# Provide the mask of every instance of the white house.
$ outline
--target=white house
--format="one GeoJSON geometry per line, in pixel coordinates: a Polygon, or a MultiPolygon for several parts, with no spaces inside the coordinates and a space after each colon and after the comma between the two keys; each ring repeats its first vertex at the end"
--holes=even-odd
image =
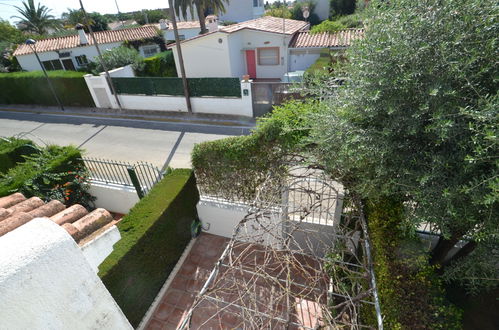
{"type": "MultiPolygon", "coordinates": [[[[237,22],[241,22],[250,20],[261,17],[263,16],[265,12],[263,0],[231,0],[224,3],[225,9],[225,13],[216,13],[219,17],[220,21],[237,22]]],[[[189,21],[196,20],[197,16],[195,12],[191,15],[188,11],[186,16],[181,15],[176,17],[180,21],[189,21]]]]}
{"type": "MultiPolygon", "coordinates": [[[[34,46],[45,69],[50,70],[76,70],[84,67],[98,55],[92,37],[85,33],[80,25],[77,35],[37,40],[34,46]]],[[[126,41],[151,40],[158,36],[158,30],[152,26],[124,29],[112,31],[105,31],[95,32],[94,35],[99,45],[101,52],[121,46],[126,41]]],[[[13,54],[17,59],[23,70],[29,71],[40,70],[40,66],[30,45],[22,44],[17,47],[13,54]]],[[[153,55],[161,51],[159,45],[151,41],[140,46],[139,51],[143,57],[148,57],[153,55]]]]}
{"type": "MultiPolygon", "coordinates": [[[[182,51],[187,77],[240,77],[248,73],[251,78],[268,79],[280,79],[288,70],[289,65],[288,46],[295,34],[308,28],[308,22],[264,16],[260,18],[228,26],[221,27],[217,30],[181,42],[182,51]]],[[[174,54],[178,72],[180,72],[175,44],[170,46],[174,49],[174,54]]]]}
{"type": "MultiPolygon", "coordinates": [[[[201,30],[199,21],[177,21],[177,28],[179,35],[180,40],[190,39],[198,35],[201,30]]],[[[160,22],[155,24],[148,24],[144,26],[150,26],[154,27],[162,32],[165,41],[170,41],[175,40],[173,25],[170,21],[166,20],[160,20],[160,22]]]]}

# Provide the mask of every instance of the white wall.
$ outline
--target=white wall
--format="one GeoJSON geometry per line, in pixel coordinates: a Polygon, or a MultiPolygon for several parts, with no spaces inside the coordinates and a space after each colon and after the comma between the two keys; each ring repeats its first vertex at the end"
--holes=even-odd
{"type": "MultiPolygon", "coordinates": [[[[79,68],[77,63],[75,59],[76,56],[85,55],[89,61],[96,61],[97,51],[94,45],[88,46],[83,46],[75,48],[65,49],[60,49],[60,52],[71,52],[71,58],[75,67],[75,68],[79,68]]],[[[38,63],[34,54],[29,54],[25,55],[16,56],[23,70],[30,71],[41,70],[39,63],[38,63]]],[[[53,51],[51,52],[43,52],[39,53],[40,61],[54,60],[59,59],[59,55],[53,51]]],[[[100,44],[99,48],[101,52],[121,46],[122,42],[118,43],[100,44]]]]}
{"type": "MultiPolygon", "coordinates": [[[[179,35],[184,35],[185,39],[189,39],[198,35],[199,35],[200,29],[201,28],[194,28],[192,29],[179,29],[178,31],[179,35]]],[[[163,34],[165,40],[175,40],[174,32],[172,27],[172,29],[162,30],[163,34]]]]}
{"type": "MultiPolygon", "coordinates": [[[[113,77],[135,77],[135,74],[131,65],[129,65],[122,67],[118,68],[108,71],[110,76],[113,77]]],[[[104,73],[106,72],[102,73],[100,74],[106,74],[104,73]]]]}
{"type": "Polygon", "coordinates": [[[320,56],[321,49],[314,48],[312,49],[291,49],[290,51],[289,70],[290,72],[294,71],[305,70],[311,66],[320,56]]]}
{"type": "MultiPolygon", "coordinates": [[[[181,44],[182,53],[184,62],[185,71],[187,77],[234,77],[231,72],[230,60],[228,44],[228,34],[219,32],[189,41],[181,44]],[[223,42],[219,43],[219,38],[223,42]]],[[[180,78],[181,72],[177,52],[177,48],[173,47],[173,51],[178,75],[180,78]]]]}
{"type": "MultiPolygon", "coordinates": [[[[260,2],[261,6],[257,7],[253,7],[253,0],[230,0],[229,3],[224,3],[226,11],[225,13],[219,13],[218,15],[220,21],[228,21],[241,22],[249,20],[263,16],[264,12],[264,6],[263,8],[264,1],[260,2]]],[[[183,21],[196,20],[198,19],[197,15],[194,10],[193,16],[190,13],[188,9],[186,17],[181,15],[176,17],[183,21]]]]}
{"type": "Polygon", "coordinates": [[[0,328],[12,330],[21,329],[133,329],[128,321],[93,269],[89,264],[77,244],[63,228],[46,218],[44,219],[35,219],[0,238],[0,299],[3,303],[0,309],[0,328]]]}
{"type": "Polygon", "coordinates": [[[119,185],[107,184],[103,184],[91,182],[89,193],[97,198],[95,202],[96,207],[107,209],[109,211],[118,213],[127,214],[129,211],[139,200],[136,190],[132,187],[124,187],[119,185]]]}
{"type": "MultiPolygon", "coordinates": [[[[241,81],[241,97],[191,97],[191,103],[194,113],[199,113],[222,114],[253,117],[253,106],[252,99],[251,82],[241,81]]],[[[184,96],[157,96],[133,95],[119,94],[119,99],[123,109],[187,112],[186,102],[184,96]]],[[[104,74],[97,77],[90,75],[85,75],[84,77],[91,94],[97,107],[103,107],[103,105],[108,105],[112,108],[118,108],[114,98],[107,85],[104,74]]],[[[110,206],[104,207],[111,210],[110,206]]]]}
{"type": "Polygon", "coordinates": [[[89,264],[94,270],[97,275],[98,272],[98,266],[112,253],[114,244],[120,240],[121,236],[119,231],[117,227],[113,225],[106,230],[97,237],[89,242],[81,246],[81,250],[89,264]]]}

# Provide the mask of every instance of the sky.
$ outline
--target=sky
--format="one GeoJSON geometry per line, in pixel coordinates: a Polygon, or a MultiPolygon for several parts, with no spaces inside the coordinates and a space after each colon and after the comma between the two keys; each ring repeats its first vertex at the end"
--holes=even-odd
{"type": "MultiPolygon", "coordinates": [[[[168,8],[168,0],[117,0],[120,11],[123,12],[135,11],[143,9],[147,9],[168,8]]],[[[69,8],[74,9],[79,8],[79,0],[35,0],[35,6],[39,2],[52,10],[51,14],[58,17],[69,8]]],[[[88,12],[96,11],[102,14],[111,13],[117,13],[115,0],[83,0],[83,5],[88,12]]],[[[18,20],[16,19],[11,19],[11,16],[17,15],[17,11],[13,6],[22,6],[22,0],[0,0],[0,19],[8,20],[12,23],[18,20]]]]}

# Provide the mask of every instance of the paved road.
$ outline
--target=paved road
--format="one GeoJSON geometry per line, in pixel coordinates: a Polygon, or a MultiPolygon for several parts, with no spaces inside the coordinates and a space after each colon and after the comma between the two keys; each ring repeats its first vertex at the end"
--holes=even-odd
{"type": "Polygon", "coordinates": [[[40,144],[74,145],[83,148],[86,156],[131,162],[142,161],[147,161],[161,168],[166,165],[176,168],[190,167],[190,153],[195,143],[219,139],[230,136],[248,134],[250,129],[243,127],[207,125],[202,124],[152,121],[111,118],[99,118],[43,114],[10,112],[0,111],[0,136],[12,136],[22,134],[40,144]]]}

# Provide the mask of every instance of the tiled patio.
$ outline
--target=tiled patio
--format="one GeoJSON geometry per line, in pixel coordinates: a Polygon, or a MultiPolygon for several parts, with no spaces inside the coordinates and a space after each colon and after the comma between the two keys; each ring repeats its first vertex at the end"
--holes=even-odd
{"type": "MultiPolygon", "coordinates": [[[[328,279],[322,276],[320,264],[313,258],[296,253],[277,252],[263,245],[235,242],[222,262],[217,274],[210,283],[207,292],[195,307],[189,325],[189,329],[250,329],[257,328],[288,329],[312,329],[321,324],[322,314],[322,306],[326,303],[328,279]],[[286,262],[290,259],[294,260],[290,263],[286,262]]],[[[213,268],[223,252],[229,240],[219,236],[203,233],[197,239],[188,255],[165,293],[145,329],[176,329],[188,313],[196,296],[207,280],[213,268]]]]}

